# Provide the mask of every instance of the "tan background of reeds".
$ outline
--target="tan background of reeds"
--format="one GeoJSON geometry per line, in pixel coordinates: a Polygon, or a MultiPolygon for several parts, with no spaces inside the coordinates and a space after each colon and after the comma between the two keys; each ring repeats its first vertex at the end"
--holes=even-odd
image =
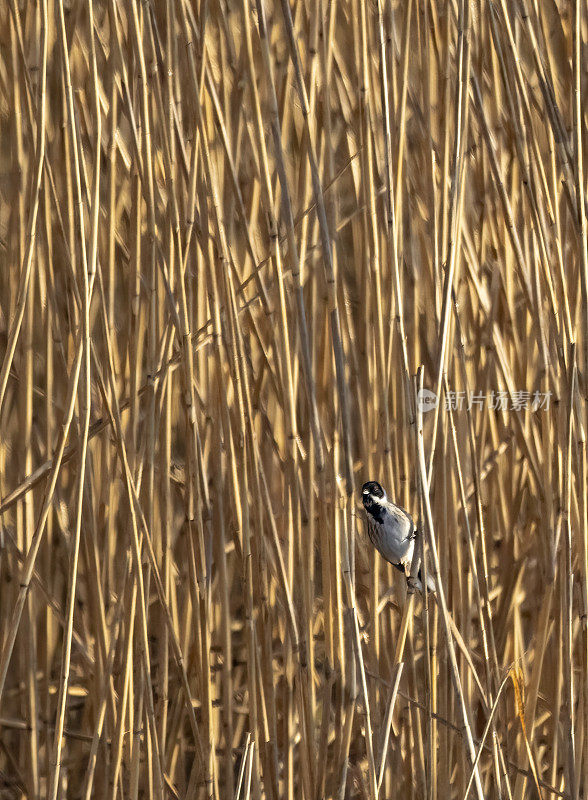
{"type": "Polygon", "coordinates": [[[0,798],[306,798],[580,798],[588,789],[586,387],[588,358],[587,249],[585,185],[588,7],[580,0],[228,0],[5,0],[0,15],[0,798]],[[374,478],[419,519],[428,570],[437,573],[437,599],[407,593],[404,579],[367,544],[358,488],[374,478]],[[414,398],[420,385],[442,396],[437,411],[419,414],[414,398]],[[488,400],[447,410],[448,392],[471,392],[488,400]],[[548,394],[547,408],[516,407],[520,392],[548,394]],[[503,392],[505,408],[490,408],[492,393],[503,392]]]}

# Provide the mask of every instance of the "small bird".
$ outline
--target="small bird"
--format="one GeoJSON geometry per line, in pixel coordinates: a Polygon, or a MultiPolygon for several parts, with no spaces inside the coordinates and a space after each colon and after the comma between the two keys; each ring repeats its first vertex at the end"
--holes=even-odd
{"type": "MultiPolygon", "coordinates": [[[[416,527],[410,515],[402,508],[389,501],[386,494],[381,485],[375,481],[367,481],[362,488],[362,496],[363,504],[367,514],[367,527],[368,535],[372,543],[385,560],[409,577],[416,535],[416,527]]],[[[436,586],[432,575],[427,574],[427,587],[429,591],[436,592],[436,586]]],[[[422,582],[421,569],[419,569],[416,587],[422,593],[422,582]]]]}

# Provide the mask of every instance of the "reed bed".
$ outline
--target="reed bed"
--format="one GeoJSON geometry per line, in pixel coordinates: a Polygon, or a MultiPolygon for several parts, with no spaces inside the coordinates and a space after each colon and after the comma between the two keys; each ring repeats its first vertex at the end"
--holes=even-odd
{"type": "Polygon", "coordinates": [[[0,798],[384,799],[582,798],[588,790],[587,486],[588,272],[585,183],[588,8],[581,0],[126,0],[7,0],[0,11],[0,798]],[[423,597],[368,545],[358,489],[374,478],[418,520],[418,546],[412,568],[435,572],[438,594],[423,597]]]}

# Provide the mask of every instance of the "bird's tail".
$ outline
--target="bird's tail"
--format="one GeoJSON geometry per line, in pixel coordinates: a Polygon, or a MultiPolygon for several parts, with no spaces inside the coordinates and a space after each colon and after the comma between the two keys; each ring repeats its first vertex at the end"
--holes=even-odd
{"type": "MultiPolygon", "coordinates": [[[[435,580],[433,576],[430,572],[427,572],[426,580],[427,584],[427,588],[429,592],[436,593],[437,589],[435,580]]],[[[418,576],[420,586],[417,587],[422,594],[423,590],[422,565],[419,569],[418,576]]]]}

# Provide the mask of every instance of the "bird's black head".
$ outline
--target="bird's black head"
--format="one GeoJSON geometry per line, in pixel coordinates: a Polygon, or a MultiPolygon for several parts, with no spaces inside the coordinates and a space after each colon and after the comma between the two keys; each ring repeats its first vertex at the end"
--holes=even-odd
{"type": "Polygon", "coordinates": [[[386,501],[386,494],[382,487],[378,482],[372,481],[367,481],[362,488],[362,501],[367,514],[381,524],[384,520],[386,513],[385,509],[382,503],[386,501]]]}
{"type": "Polygon", "coordinates": [[[386,494],[381,485],[375,481],[367,481],[362,488],[362,498],[364,505],[367,507],[373,504],[374,498],[378,500],[386,500],[386,494]]]}

